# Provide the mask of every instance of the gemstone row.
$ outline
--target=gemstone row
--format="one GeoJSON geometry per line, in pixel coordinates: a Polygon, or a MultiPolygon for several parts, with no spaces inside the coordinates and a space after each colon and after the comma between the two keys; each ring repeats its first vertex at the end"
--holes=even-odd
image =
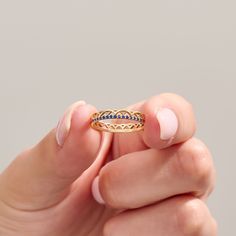
{"type": "Polygon", "coordinates": [[[125,119],[132,120],[141,121],[142,123],[143,119],[142,118],[134,116],[122,115],[104,115],[100,117],[98,117],[93,119],[93,121],[105,120],[106,119],[125,119]]]}

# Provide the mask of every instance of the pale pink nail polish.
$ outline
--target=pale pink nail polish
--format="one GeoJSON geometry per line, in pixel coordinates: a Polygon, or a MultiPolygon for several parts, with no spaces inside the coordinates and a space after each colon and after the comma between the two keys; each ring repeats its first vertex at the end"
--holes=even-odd
{"type": "Polygon", "coordinates": [[[101,204],[105,204],[105,202],[102,197],[99,189],[99,176],[96,176],[94,180],[93,179],[92,188],[92,193],[94,198],[97,202],[101,204]]]}
{"type": "Polygon", "coordinates": [[[74,111],[76,107],[86,104],[86,102],[81,100],[71,105],[66,111],[63,116],[58,123],[56,130],[56,139],[59,146],[63,146],[63,145],[68,134],[70,129],[71,123],[71,119],[73,112],[74,111]]]}
{"type": "Polygon", "coordinates": [[[166,108],[163,108],[159,109],[156,115],[158,121],[160,126],[160,139],[163,140],[168,140],[174,137],[177,131],[178,127],[178,121],[177,117],[174,112],[170,109],[166,108]]]}

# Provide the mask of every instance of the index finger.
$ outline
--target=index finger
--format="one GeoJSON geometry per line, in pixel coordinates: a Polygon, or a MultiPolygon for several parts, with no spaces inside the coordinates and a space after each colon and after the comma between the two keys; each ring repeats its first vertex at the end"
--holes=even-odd
{"type": "Polygon", "coordinates": [[[143,131],[128,133],[114,133],[113,153],[114,159],[125,154],[132,152],[144,150],[150,148],[161,149],[169,147],[175,144],[181,143],[187,140],[193,136],[196,128],[196,124],[193,110],[191,104],[187,100],[180,96],[175,94],[170,93],[166,93],[162,94],[153,96],[148,99],[129,106],[125,109],[139,111],[145,114],[145,122],[143,131]]]}

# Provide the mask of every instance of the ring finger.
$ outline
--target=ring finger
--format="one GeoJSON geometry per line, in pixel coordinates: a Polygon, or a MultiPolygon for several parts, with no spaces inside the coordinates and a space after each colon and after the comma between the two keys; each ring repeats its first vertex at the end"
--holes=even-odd
{"type": "Polygon", "coordinates": [[[214,236],[216,235],[217,229],[216,224],[205,204],[201,200],[185,195],[187,196],[180,196],[168,199],[158,204],[153,205],[138,209],[130,210],[123,212],[112,218],[105,224],[103,236],[121,236],[132,235],[141,236],[145,235],[152,236],[181,236],[185,235],[214,236]]]}

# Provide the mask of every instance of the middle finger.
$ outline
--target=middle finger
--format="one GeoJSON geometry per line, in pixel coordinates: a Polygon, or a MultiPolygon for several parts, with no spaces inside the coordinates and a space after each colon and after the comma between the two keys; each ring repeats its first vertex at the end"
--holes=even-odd
{"type": "Polygon", "coordinates": [[[207,197],[211,191],[214,185],[214,169],[210,153],[204,144],[200,141],[196,139],[192,139],[180,145],[177,145],[170,148],[161,150],[151,149],[127,154],[118,159],[111,162],[102,168],[96,182],[97,186],[93,185],[93,190],[99,189],[100,195],[107,205],[113,208],[126,208],[124,209],[141,207],[177,195],[185,193],[192,193],[198,197],[207,197]]]}

